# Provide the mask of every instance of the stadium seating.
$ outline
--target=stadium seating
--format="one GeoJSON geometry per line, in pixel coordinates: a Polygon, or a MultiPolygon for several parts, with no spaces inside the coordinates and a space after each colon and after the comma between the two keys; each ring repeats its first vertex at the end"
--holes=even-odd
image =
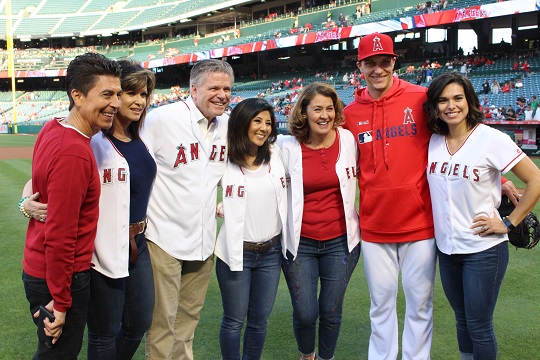
{"type": "Polygon", "coordinates": [[[43,5],[43,6],[39,8],[39,15],[50,14],[59,14],[59,9],[61,9],[61,13],[66,14],[73,14],[77,12],[81,7],[84,2],[78,1],[53,0],[52,0],[47,0],[43,5]]]}
{"type": "MultiPolygon", "coordinates": [[[[42,124],[54,117],[67,116],[68,98],[64,91],[42,91],[26,92],[18,91],[16,95],[17,103],[17,118],[19,123],[32,124],[42,124]]],[[[273,82],[278,82],[283,79],[302,78],[304,86],[314,81],[323,81],[312,71],[299,71],[271,75],[269,78],[256,80],[248,78],[238,78],[232,92],[232,98],[238,97],[242,99],[253,97],[257,97],[260,93],[264,93],[267,100],[278,97],[284,96],[301,89],[284,89],[271,92],[267,92],[271,87],[273,82]]],[[[492,104],[498,107],[510,105],[514,106],[516,98],[521,95],[528,99],[533,95],[540,96],[540,73],[533,73],[529,77],[522,79],[524,87],[520,89],[513,89],[508,93],[490,94],[484,95],[482,91],[482,84],[486,79],[486,75],[473,75],[469,77],[480,99],[486,96],[490,105],[492,104]]],[[[327,82],[335,87],[340,97],[346,105],[354,99],[353,87],[343,84],[341,76],[327,82]]],[[[4,110],[0,115],[0,123],[3,118],[9,119],[12,113],[11,92],[0,92],[0,108],[4,110]]],[[[501,82],[513,80],[518,76],[510,70],[495,77],[501,82]]],[[[165,89],[156,89],[155,93],[162,98],[168,98],[171,93],[171,88],[165,89]]],[[[285,131],[286,116],[279,113],[275,115],[280,123],[281,131],[285,131]]],[[[354,68],[342,68],[340,73],[353,72],[354,68]]],[[[528,58],[530,63],[540,61],[540,57],[528,58]]],[[[189,84],[181,84],[182,89],[187,89],[189,84]]]]}

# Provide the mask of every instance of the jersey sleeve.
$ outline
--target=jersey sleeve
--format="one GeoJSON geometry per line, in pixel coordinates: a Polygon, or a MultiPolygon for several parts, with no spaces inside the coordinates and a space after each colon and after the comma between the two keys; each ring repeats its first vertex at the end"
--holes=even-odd
{"type": "Polygon", "coordinates": [[[486,154],[486,160],[488,164],[505,174],[513,168],[517,163],[523,159],[526,155],[508,135],[498,130],[493,129],[486,154]]]}
{"type": "Polygon", "coordinates": [[[163,131],[161,123],[161,118],[159,110],[154,110],[149,112],[145,120],[144,125],[141,130],[141,136],[144,140],[149,142],[149,145],[152,149],[153,153],[159,152],[158,151],[161,143],[160,139],[162,138],[163,131]]]}

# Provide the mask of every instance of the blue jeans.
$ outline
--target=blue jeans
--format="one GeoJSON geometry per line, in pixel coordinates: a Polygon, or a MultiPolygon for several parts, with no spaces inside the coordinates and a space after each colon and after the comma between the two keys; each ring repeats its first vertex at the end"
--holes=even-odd
{"type": "Polygon", "coordinates": [[[447,255],[438,250],[441,281],[447,298],[455,313],[458,345],[460,352],[474,354],[474,360],[492,360],[497,358],[497,343],[493,326],[493,315],[501,284],[509,261],[508,246],[507,241],[479,253],[447,255]]]}
{"type": "MultiPolygon", "coordinates": [[[[61,335],[51,350],[39,341],[38,342],[37,350],[32,359],[36,360],[49,359],[54,360],[59,359],[72,360],[76,360],[81,349],[86,321],[86,317],[90,293],[90,275],[88,271],[76,273],[72,276],[71,292],[72,300],[72,304],[66,315],[65,323],[63,327],[61,335]]],[[[23,271],[22,278],[27,299],[30,305],[30,313],[33,321],[37,327],[38,322],[38,318],[34,318],[33,314],[38,311],[40,305],[47,305],[52,299],[45,279],[33,277],[23,271]]]]}
{"type": "Polygon", "coordinates": [[[337,238],[326,241],[318,241],[301,237],[296,260],[292,261],[292,255],[288,253],[288,259],[283,261],[282,266],[291,297],[293,309],[293,325],[299,351],[304,354],[309,354],[315,352],[316,323],[319,318],[319,331],[318,356],[324,359],[329,359],[333,358],[341,324],[344,296],[351,276],[359,259],[360,249],[359,244],[349,254],[346,234],[337,238]],[[318,295],[318,288],[319,280],[321,285],[320,292],[318,295]]]}
{"type": "Polygon", "coordinates": [[[154,288],[153,277],[149,254],[144,233],[135,237],[138,251],[138,258],[136,262],[129,265],[129,276],[125,278],[113,279],[91,269],[91,295],[88,313],[88,359],[110,360],[132,359],[145,333],[149,327],[152,319],[152,313],[154,302],[154,288]]]}
{"type": "Polygon", "coordinates": [[[241,332],[244,322],[247,316],[247,324],[244,332],[242,360],[261,359],[263,347],[267,332],[268,320],[274,304],[280,277],[280,268],[282,256],[281,244],[279,243],[264,254],[259,254],[249,251],[243,251],[243,271],[231,271],[227,264],[217,257],[216,272],[221,293],[224,312],[220,330],[220,346],[223,360],[240,359],[240,342],[241,332]]]}

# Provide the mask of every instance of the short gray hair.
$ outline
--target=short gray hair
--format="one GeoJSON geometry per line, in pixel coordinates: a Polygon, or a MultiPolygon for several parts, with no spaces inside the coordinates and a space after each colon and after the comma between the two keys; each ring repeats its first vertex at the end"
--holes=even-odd
{"type": "Polygon", "coordinates": [[[231,66],[228,62],[222,60],[214,59],[205,59],[207,60],[202,60],[196,63],[191,70],[190,75],[190,85],[199,85],[202,79],[206,74],[218,72],[228,74],[231,80],[231,85],[234,84],[234,72],[231,66]]]}

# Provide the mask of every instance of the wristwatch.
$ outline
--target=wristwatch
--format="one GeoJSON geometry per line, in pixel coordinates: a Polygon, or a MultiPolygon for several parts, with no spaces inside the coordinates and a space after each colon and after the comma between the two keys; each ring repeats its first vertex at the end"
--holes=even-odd
{"type": "Polygon", "coordinates": [[[506,217],[505,217],[502,219],[503,223],[508,230],[508,232],[509,232],[515,229],[515,227],[510,220],[506,217]]]}

